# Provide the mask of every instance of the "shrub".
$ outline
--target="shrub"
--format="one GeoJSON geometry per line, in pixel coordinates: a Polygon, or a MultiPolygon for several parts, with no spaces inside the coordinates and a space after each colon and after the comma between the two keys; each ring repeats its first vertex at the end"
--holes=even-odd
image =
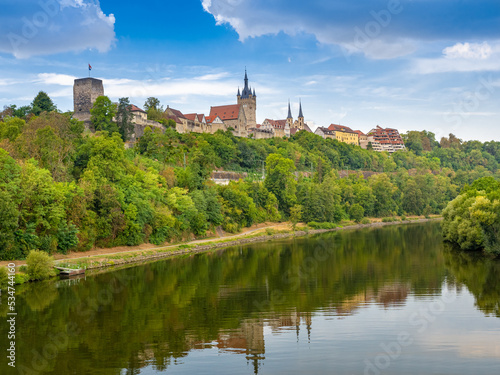
{"type": "Polygon", "coordinates": [[[266,228],[265,232],[266,232],[267,235],[273,235],[275,232],[275,230],[271,228],[266,228]]]}
{"type": "Polygon", "coordinates": [[[18,284],[23,284],[29,281],[30,279],[29,275],[24,273],[18,272],[15,275],[15,283],[18,284]]]}
{"type": "Polygon", "coordinates": [[[53,266],[54,258],[45,252],[37,250],[32,250],[28,255],[26,261],[28,268],[27,270],[30,280],[43,280],[55,275],[54,264],[53,266]]]}
{"type": "Polygon", "coordinates": [[[371,223],[370,219],[366,218],[364,218],[361,220],[361,224],[369,224],[371,223]]]}
{"type": "Polygon", "coordinates": [[[391,217],[384,217],[382,220],[382,222],[394,222],[395,220],[395,218],[391,217]]]}
{"type": "Polygon", "coordinates": [[[349,208],[349,215],[351,219],[358,223],[361,221],[364,216],[365,211],[363,207],[360,204],[356,203],[349,208]]]}
{"type": "Polygon", "coordinates": [[[7,268],[5,267],[0,267],[0,289],[4,289],[7,285],[8,281],[8,275],[7,268]]]}
{"type": "Polygon", "coordinates": [[[406,220],[406,216],[404,215],[401,216],[401,221],[405,221],[406,220]]]}

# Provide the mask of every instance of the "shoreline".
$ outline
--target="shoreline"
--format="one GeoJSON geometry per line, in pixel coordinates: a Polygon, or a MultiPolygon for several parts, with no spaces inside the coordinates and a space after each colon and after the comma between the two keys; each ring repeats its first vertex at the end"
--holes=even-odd
{"type": "Polygon", "coordinates": [[[136,264],[148,261],[153,261],[175,256],[195,254],[224,248],[246,244],[302,237],[314,234],[347,230],[354,230],[366,228],[374,228],[392,225],[397,225],[419,223],[442,220],[441,216],[435,218],[411,220],[388,222],[375,222],[367,224],[355,224],[329,229],[296,230],[295,232],[249,235],[252,231],[239,235],[243,238],[230,239],[232,238],[220,239],[216,238],[203,244],[187,243],[172,245],[145,250],[133,250],[109,254],[90,256],[84,256],[77,258],[56,260],[56,266],[67,265],[77,266],[89,270],[94,270],[119,266],[136,264]]]}

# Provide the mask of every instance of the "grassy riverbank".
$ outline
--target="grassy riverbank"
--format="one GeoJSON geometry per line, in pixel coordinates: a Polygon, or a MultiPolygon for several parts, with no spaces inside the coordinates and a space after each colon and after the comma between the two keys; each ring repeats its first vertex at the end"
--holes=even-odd
{"type": "MultiPolygon", "coordinates": [[[[54,265],[60,267],[91,270],[128,265],[180,255],[191,254],[229,247],[244,244],[298,237],[327,232],[343,230],[351,230],[365,228],[414,223],[419,223],[442,219],[438,215],[430,218],[414,217],[402,219],[397,217],[391,220],[374,219],[368,224],[359,224],[349,221],[342,222],[337,227],[330,229],[311,229],[308,225],[298,224],[294,232],[290,223],[270,223],[264,226],[260,225],[248,229],[242,233],[225,237],[214,237],[166,246],[146,248],[142,246],[127,248],[98,249],[83,253],[77,252],[64,255],[58,254],[54,265]]],[[[24,260],[9,262],[17,264],[19,271],[16,280],[22,283],[30,280],[24,273],[26,269],[24,260]]],[[[2,262],[0,266],[5,266],[8,262],[2,262]]]]}

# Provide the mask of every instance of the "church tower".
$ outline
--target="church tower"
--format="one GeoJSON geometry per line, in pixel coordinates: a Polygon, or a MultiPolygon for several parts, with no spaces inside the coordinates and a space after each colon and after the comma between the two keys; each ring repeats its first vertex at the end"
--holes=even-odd
{"type": "Polygon", "coordinates": [[[296,127],[301,130],[305,129],[304,128],[304,118],[301,105],[301,100],[299,103],[299,113],[297,122],[297,126],[296,127]]]}
{"type": "Polygon", "coordinates": [[[247,72],[245,68],[244,87],[242,93],[238,88],[237,98],[237,102],[241,107],[244,111],[247,122],[246,123],[246,128],[251,128],[256,126],[256,99],[255,88],[253,92],[248,84],[247,72]]]}
{"type": "Polygon", "coordinates": [[[293,128],[293,118],[291,113],[290,100],[288,103],[288,115],[286,121],[286,122],[290,129],[293,128]]]}

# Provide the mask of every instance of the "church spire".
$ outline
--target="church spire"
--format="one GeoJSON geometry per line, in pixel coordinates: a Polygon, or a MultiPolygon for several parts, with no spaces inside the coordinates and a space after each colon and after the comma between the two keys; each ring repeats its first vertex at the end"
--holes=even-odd
{"type": "Polygon", "coordinates": [[[301,101],[299,101],[299,113],[298,117],[301,118],[305,117],[303,115],[301,104],[301,101]]]}
{"type": "Polygon", "coordinates": [[[291,119],[293,118],[291,113],[290,100],[288,103],[288,114],[287,119],[291,119]]]}
{"type": "Polygon", "coordinates": [[[241,96],[240,93],[240,89],[238,86],[238,90],[237,95],[239,98],[241,96]]]}
{"type": "Polygon", "coordinates": [[[241,93],[241,98],[244,99],[249,97],[252,93],[250,87],[249,89],[248,80],[247,71],[245,67],[244,87],[241,93]]]}

